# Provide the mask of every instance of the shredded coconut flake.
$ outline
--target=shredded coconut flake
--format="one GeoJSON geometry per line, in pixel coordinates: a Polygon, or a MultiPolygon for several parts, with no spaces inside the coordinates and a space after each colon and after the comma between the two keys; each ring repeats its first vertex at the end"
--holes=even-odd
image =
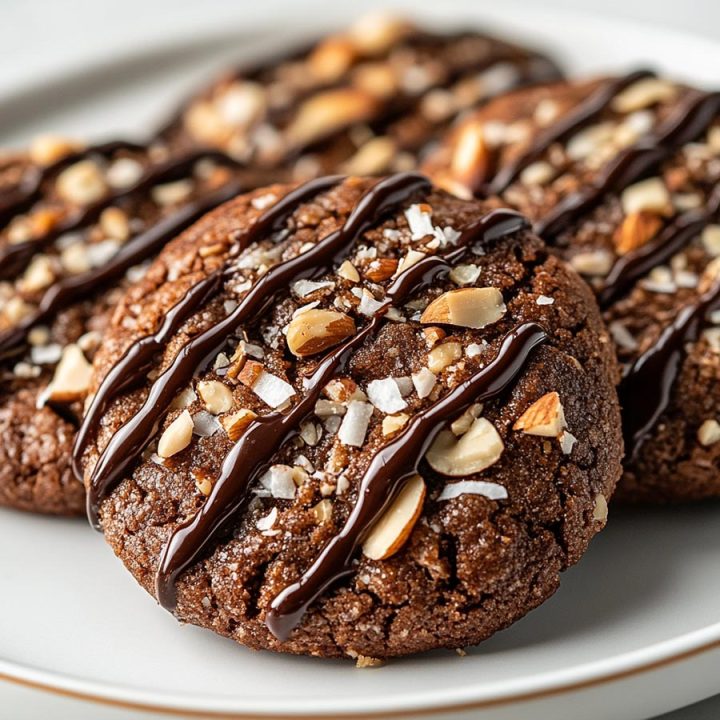
{"type": "Polygon", "coordinates": [[[452,269],[448,277],[455,283],[460,286],[472,284],[476,282],[480,274],[480,268],[474,264],[462,264],[452,269]]]}
{"type": "Polygon", "coordinates": [[[484,481],[478,481],[465,480],[446,485],[437,500],[448,500],[458,497],[463,494],[472,494],[481,495],[492,500],[498,500],[507,499],[508,495],[506,488],[496,483],[484,481]]]}
{"type": "Polygon", "coordinates": [[[293,470],[290,466],[278,464],[271,466],[269,470],[260,477],[260,484],[274,497],[278,499],[291,499],[295,498],[296,486],[293,479],[293,470]]]}
{"type": "Polygon", "coordinates": [[[540,295],[536,300],[536,304],[540,306],[549,305],[554,304],[554,298],[544,295],[540,295]]]}
{"type": "Polygon", "coordinates": [[[435,375],[427,368],[423,368],[412,376],[412,381],[419,398],[422,399],[429,396],[433,389],[437,380],[435,375]]]}
{"type": "Polygon", "coordinates": [[[268,514],[260,518],[256,521],[256,525],[257,529],[263,531],[271,529],[275,523],[278,513],[277,508],[272,508],[268,514]]]}
{"type": "Polygon", "coordinates": [[[349,446],[360,447],[363,445],[369,422],[373,412],[373,406],[369,403],[361,401],[351,401],[348,406],[347,411],[338,432],[338,437],[341,443],[349,446]]]}
{"type": "Polygon", "coordinates": [[[465,352],[468,357],[475,357],[481,354],[486,346],[486,344],[482,345],[477,343],[473,343],[468,345],[465,352]]]}
{"type": "Polygon", "coordinates": [[[263,370],[260,375],[252,387],[252,391],[264,402],[271,407],[276,409],[282,406],[291,398],[295,395],[295,390],[291,385],[282,379],[263,370]]]}
{"type": "Polygon", "coordinates": [[[413,204],[404,212],[411,234],[412,240],[419,240],[429,235],[433,235],[435,230],[432,223],[432,217],[430,213],[423,211],[423,206],[417,204],[413,204]]]}
{"type": "Polygon", "coordinates": [[[395,378],[386,378],[379,380],[374,380],[370,382],[367,388],[367,393],[371,403],[382,412],[389,414],[399,412],[407,407],[407,403],[402,399],[400,388],[395,378]]]}
{"type": "Polygon", "coordinates": [[[201,437],[209,437],[218,432],[221,428],[221,424],[215,416],[205,411],[199,411],[192,417],[193,423],[193,433],[201,437]]]}
{"type": "Polygon", "coordinates": [[[559,438],[561,449],[564,454],[569,455],[572,451],[573,447],[577,441],[577,438],[570,433],[569,431],[565,430],[560,436],[559,438]]]}
{"type": "Polygon", "coordinates": [[[326,289],[333,289],[336,285],[331,281],[313,281],[305,279],[301,279],[293,283],[292,290],[294,294],[301,298],[305,297],[319,290],[326,289]]]}
{"type": "Polygon", "coordinates": [[[369,316],[375,315],[384,303],[375,299],[367,290],[363,290],[360,296],[360,303],[358,309],[360,313],[369,316]]]}
{"type": "Polygon", "coordinates": [[[55,363],[59,361],[62,355],[62,349],[61,345],[54,343],[46,345],[32,347],[30,352],[32,362],[39,365],[55,363]]]}
{"type": "Polygon", "coordinates": [[[271,193],[267,193],[252,199],[251,203],[254,208],[260,210],[265,209],[271,205],[275,202],[277,198],[275,194],[271,193]]]}

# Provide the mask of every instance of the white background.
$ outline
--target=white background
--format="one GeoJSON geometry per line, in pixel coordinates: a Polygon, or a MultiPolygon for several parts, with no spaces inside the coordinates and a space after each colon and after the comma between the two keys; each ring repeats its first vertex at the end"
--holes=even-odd
{"type": "MultiPolygon", "coordinates": [[[[178,31],[189,33],[202,26],[204,19],[221,16],[238,28],[248,21],[271,22],[282,15],[283,0],[241,1],[206,0],[187,2],[179,0],[0,0],[0,94],[15,94],[21,91],[29,78],[36,78],[40,72],[50,78],[66,69],[84,67],[89,58],[110,57],[119,49],[146,48],[150,37],[157,38],[158,28],[167,28],[169,37],[178,31]]],[[[543,6],[565,7],[612,15],[694,32],[720,41],[720,0],[552,0],[543,6]]],[[[0,717],[15,720],[29,720],[36,717],[77,718],[81,715],[76,704],[49,696],[38,696],[34,691],[0,684],[0,717]]],[[[720,697],[664,717],[663,720],[708,720],[720,717],[720,697]]],[[[131,716],[114,711],[110,715],[98,707],[87,707],[87,718],[122,718],[131,716]]],[[[303,2],[309,29],[317,13],[312,8],[322,7],[323,2],[303,2]]],[[[356,9],[379,4],[353,2],[356,9]]],[[[0,147],[8,142],[8,138],[0,134],[0,147]]],[[[0,132],[2,128],[2,110],[0,106],[0,132]]]]}

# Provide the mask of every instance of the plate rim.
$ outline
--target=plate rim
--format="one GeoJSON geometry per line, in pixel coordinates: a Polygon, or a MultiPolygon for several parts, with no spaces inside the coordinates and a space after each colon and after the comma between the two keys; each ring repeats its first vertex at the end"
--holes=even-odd
{"type": "MultiPolygon", "coordinates": [[[[12,672],[11,663],[0,658],[0,681],[6,682],[60,696],[120,709],[160,713],[175,717],[245,720],[261,717],[265,720],[299,720],[303,718],[330,717],[339,720],[358,720],[362,718],[401,718],[454,713],[505,707],[520,703],[557,697],[621,681],[694,659],[720,648],[720,622],[703,629],[605,660],[604,664],[614,663],[625,666],[610,672],[593,672],[593,663],[587,663],[573,672],[582,676],[572,680],[543,684],[543,674],[534,678],[537,687],[517,693],[502,693],[492,697],[469,697],[455,702],[430,703],[426,697],[393,709],[379,706],[351,712],[344,711],[330,705],[310,708],[295,712],[288,710],[266,712],[261,708],[233,709],[234,698],[223,698],[214,708],[204,704],[211,699],[200,696],[178,696],[180,703],[162,699],[169,694],[155,694],[158,699],[153,701],[153,693],[135,688],[92,681],[12,663],[21,672],[12,672]],[[646,654],[655,655],[642,662],[640,658],[646,654]]],[[[554,673],[560,677],[571,674],[568,670],[554,673]]],[[[403,696],[394,699],[397,706],[403,704],[403,696]]]]}

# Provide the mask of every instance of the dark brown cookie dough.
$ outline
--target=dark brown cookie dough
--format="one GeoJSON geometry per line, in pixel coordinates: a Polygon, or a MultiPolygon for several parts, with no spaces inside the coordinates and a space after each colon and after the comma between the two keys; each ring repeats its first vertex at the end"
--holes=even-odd
{"type": "Polygon", "coordinates": [[[458,125],[442,148],[427,162],[426,170],[440,183],[461,195],[499,193],[505,203],[532,217],[537,231],[591,283],[597,293],[627,375],[620,387],[621,401],[625,406],[626,474],[617,494],[628,500],[658,502],[699,499],[720,495],[720,314],[720,278],[716,259],[720,254],[720,98],[715,93],[705,93],[642,73],[520,91],[490,104],[458,125]]]}
{"type": "Polygon", "coordinates": [[[489,203],[460,200],[428,187],[421,177],[404,175],[382,181],[351,179],[319,189],[301,185],[302,202],[288,202],[289,186],[274,186],[237,198],[202,219],[167,247],[140,282],[126,293],[95,361],[94,402],[82,432],[83,467],[100,526],[111,546],[139,582],[184,621],[207,627],[251,647],[322,656],[389,657],[430,649],[475,644],[524,615],[556,591],[560,571],[580,558],[593,535],[605,525],[608,501],[619,476],[622,449],[612,346],[588,287],[525,228],[523,219],[489,203]],[[346,559],[308,573],[306,591],[346,570],[326,591],[308,595],[306,612],[292,616],[292,586],[322,553],[340,549],[351,538],[346,559]],[[414,445],[431,420],[432,432],[430,448],[414,445]],[[533,351],[524,343],[541,329],[548,335],[533,351]],[[500,366],[509,375],[492,393],[500,366]],[[371,507],[370,522],[356,522],[371,507]]]}

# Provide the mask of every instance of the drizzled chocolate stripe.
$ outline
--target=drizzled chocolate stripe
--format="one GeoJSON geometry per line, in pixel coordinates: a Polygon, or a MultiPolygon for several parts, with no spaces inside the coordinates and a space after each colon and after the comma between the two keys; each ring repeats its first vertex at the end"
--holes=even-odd
{"type": "Polygon", "coordinates": [[[323,389],[334,376],[343,372],[352,354],[380,330],[385,314],[393,304],[402,303],[412,295],[435,282],[461,260],[472,244],[485,245],[501,237],[529,227],[528,220],[514,211],[498,210],[487,215],[466,228],[457,240],[457,246],[443,255],[429,256],[412,266],[394,281],[388,289],[386,300],[365,328],[323,359],[310,377],[305,380],[302,399],[286,414],[276,412],[253,420],[225,459],[219,476],[206,502],[197,514],[174,531],[166,545],[162,554],[156,581],[157,598],[164,607],[172,610],[176,603],[175,582],[178,576],[192,565],[213,544],[226,528],[247,506],[251,488],[268,467],[273,456],[296,434],[301,423],[311,415],[323,389]]]}
{"type": "Polygon", "coordinates": [[[663,263],[685,247],[709,224],[720,221],[720,187],[714,191],[705,208],[691,210],[679,216],[652,241],[641,247],[624,255],[616,261],[606,279],[602,289],[597,295],[601,307],[608,307],[632,287],[633,283],[645,275],[656,266],[663,263]]]}
{"type": "Polygon", "coordinates": [[[493,399],[509,389],[525,366],[531,353],[548,338],[545,331],[536,323],[524,323],[506,335],[495,358],[471,377],[429,408],[412,419],[405,429],[374,456],[360,484],[357,503],[341,531],[327,543],[314,563],[298,580],[283,591],[274,599],[264,622],[278,639],[285,640],[301,620],[309,605],[341,578],[353,572],[351,562],[356,551],[369,531],[396,496],[405,481],[416,472],[430,445],[448,421],[460,414],[472,404],[493,399]]]}
{"type": "Polygon", "coordinates": [[[89,271],[68,277],[51,285],[44,294],[36,310],[10,329],[0,333],[0,357],[9,350],[23,341],[28,331],[33,327],[49,320],[53,315],[73,302],[101,289],[124,274],[130,268],[157,254],[168,241],[195,222],[206,213],[243,191],[242,184],[231,183],[209,196],[190,203],[129,241],[104,265],[89,271]]]}
{"type": "Polygon", "coordinates": [[[501,167],[486,189],[488,194],[500,194],[515,180],[522,170],[540,158],[554,143],[562,142],[597,119],[611,105],[617,94],[643,78],[653,77],[654,73],[648,70],[638,70],[604,84],[589,96],[572,111],[539,134],[527,151],[505,166],[501,167]]]}
{"type": "Polygon", "coordinates": [[[623,430],[627,460],[636,460],[639,452],[670,403],[672,391],[685,355],[685,344],[697,342],[702,329],[707,323],[709,314],[720,308],[720,281],[713,286],[695,302],[681,309],[674,322],[662,332],[657,342],[634,362],[624,376],[618,389],[623,413],[623,430]]]}
{"type": "Polygon", "coordinates": [[[143,381],[156,356],[189,318],[218,292],[232,267],[228,268],[228,261],[236,256],[242,249],[258,239],[280,229],[299,204],[338,184],[343,179],[338,176],[330,176],[305,183],[286,195],[261,216],[248,231],[235,241],[225,265],[204,280],[191,287],[181,300],[167,313],[163,322],[155,334],[146,336],[132,344],[103,380],[94,397],[76,437],[73,449],[73,468],[77,478],[82,480],[81,459],[86,447],[88,434],[97,427],[100,417],[112,399],[136,384],[143,381]]]}
{"type": "Polygon", "coordinates": [[[341,230],[334,232],[300,255],[277,265],[255,283],[234,311],[212,328],[192,339],[181,349],[168,369],[162,373],[154,383],[142,408],[114,435],[101,455],[91,476],[88,507],[91,522],[97,524],[97,507],[155,435],[159,421],[180,389],[186,385],[197,371],[201,371],[217,354],[227,342],[229,337],[244,324],[257,318],[273,303],[277,294],[296,280],[317,277],[332,268],[362,234],[383,215],[419,191],[430,189],[430,183],[424,176],[414,173],[405,173],[382,180],[365,194],[341,230]]]}
{"type": "Polygon", "coordinates": [[[621,152],[590,186],[569,195],[535,225],[536,232],[545,238],[552,237],[566,228],[571,221],[596,206],[607,193],[620,191],[641,177],[652,168],[667,158],[680,147],[696,138],[709,127],[720,109],[720,92],[709,93],[695,92],[690,94],[656,133],[647,136],[634,145],[621,152]]]}
{"type": "Polygon", "coordinates": [[[0,250],[0,279],[10,278],[20,273],[27,266],[34,254],[52,244],[58,237],[67,232],[79,230],[97,221],[103,210],[120,200],[147,192],[156,184],[171,181],[188,173],[199,160],[208,159],[223,165],[237,169],[243,166],[225,153],[214,150],[198,150],[151,168],[138,182],[128,188],[110,194],[101,200],[63,222],[41,237],[21,243],[4,245],[0,250]]]}
{"type": "Polygon", "coordinates": [[[34,167],[27,174],[16,188],[5,194],[0,200],[0,227],[4,226],[15,215],[26,210],[41,197],[41,191],[43,183],[66,167],[80,160],[94,156],[108,157],[121,149],[136,152],[146,152],[147,146],[132,141],[122,140],[113,140],[104,143],[93,145],[70,154],[50,165],[43,168],[34,167]]]}

